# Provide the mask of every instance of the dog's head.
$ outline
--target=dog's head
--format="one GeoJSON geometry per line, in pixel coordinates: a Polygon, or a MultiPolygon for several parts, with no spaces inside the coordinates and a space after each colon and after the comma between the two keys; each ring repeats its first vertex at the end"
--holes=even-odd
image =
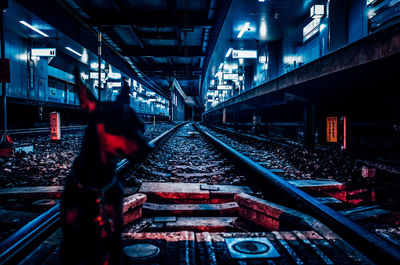
{"type": "Polygon", "coordinates": [[[103,102],[99,103],[91,92],[82,82],[80,78],[79,70],[75,69],[74,73],[75,77],[75,83],[77,90],[81,108],[87,112],[89,120],[87,132],[93,132],[88,137],[95,137],[98,142],[100,159],[102,163],[107,163],[113,156],[125,157],[131,160],[141,158],[148,154],[152,147],[147,142],[143,135],[144,131],[144,124],[138,117],[133,109],[129,105],[130,94],[130,89],[125,79],[120,93],[116,100],[112,102],[103,102]]]}

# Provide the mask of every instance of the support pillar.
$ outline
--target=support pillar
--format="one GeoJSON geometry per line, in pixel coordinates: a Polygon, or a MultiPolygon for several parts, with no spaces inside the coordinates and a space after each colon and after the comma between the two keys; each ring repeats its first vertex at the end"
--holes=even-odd
{"type": "Polygon", "coordinates": [[[303,140],[303,146],[307,148],[313,148],[315,144],[315,109],[314,104],[309,103],[309,104],[304,105],[304,119],[303,140]]]}
{"type": "MultiPolygon", "coordinates": [[[[2,113],[3,111],[2,127],[3,131],[0,140],[0,145],[4,146],[13,144],[11,139],[7,134],[7,96],[6,83],[2,82],[1,86],[2,88],[2,113]]],[[[0,45],[1,55],[1,59],[5,59],[5,47],[4,26],[4,19],[3,17],[4,11],[8,6],[8,1],[1,1],[0,4],[0,35],[1,41],[0,45]]]]}
{"type": "Polygon", "coordinates": [[[101,61],[102,39],[102,35],[100,31],[98,34],[98,101],[101,102],[101,61]]]}
{"type": "Polygon", "coordinates": [[[238,115],[237,111],[234,111],[234,130],[237,130],[238,128],[238,115]]]}
{"type": "Polygon", "coordinates": [[[225,128],[226,120],[226,114],[227,116],[226,112],[227,112],[225,107],[224,109],[223,107],[222,120],[222,124],[225,128]]]}

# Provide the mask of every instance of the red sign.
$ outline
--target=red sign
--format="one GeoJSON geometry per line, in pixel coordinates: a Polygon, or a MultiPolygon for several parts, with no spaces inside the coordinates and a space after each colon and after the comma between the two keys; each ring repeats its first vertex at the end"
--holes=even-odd
{"type": "Polygon", "coordinates": [[[10,68],[9,59],[0,59],[0,83],[9,83],[10,81],[10,68]]]}
{"type": "Polygon", "coordinates": [[[56,112],[51,112],[50,115],[50,122],[51,136],[51,140],[61,140],[61,126],[60,117],[60,113],[56,112]]]}

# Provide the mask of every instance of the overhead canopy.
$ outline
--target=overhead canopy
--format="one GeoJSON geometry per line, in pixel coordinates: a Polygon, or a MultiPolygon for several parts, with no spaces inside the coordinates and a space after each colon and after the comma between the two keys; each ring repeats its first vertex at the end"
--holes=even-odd
{"type": "MultiPolygon", "coordinates": [[[[224,18],[230,4],[231,0],[209,0],[205,1],[191,0],[131,0],[127,1],[117,0],[107,0],[103,1],[85,0],[39,1],[42,2],[17,0],[22,5],[38,15],[53,26],[57,28],[58,23],[64,33],[70,36],[79,35],[83,28],[95,32],[102,32],[103,40],[108,44],[110,49],[130,66],[138,77],[149,83],[149,87],[165,95],[169,95],[169,87],[175,78],[178,82],[187,96],[195,98],[199,96],[199,87],[204,68],[210,56],[224,18]],[[73,27],[77,20],[82,27],[73,27]],[[57,19],[57,12],[65,13],[57,19]],[[74,22],[70,23],[65,14],[74,22]],[[70,24],[69,27],[62,26],[70,24]]],[[[83,40],[82,45],[96,43],[95,34],[92,34],[93,41],[83,40]]],[[[191,100],[191,102],[201,102],[198,100],[191,100]]]]}

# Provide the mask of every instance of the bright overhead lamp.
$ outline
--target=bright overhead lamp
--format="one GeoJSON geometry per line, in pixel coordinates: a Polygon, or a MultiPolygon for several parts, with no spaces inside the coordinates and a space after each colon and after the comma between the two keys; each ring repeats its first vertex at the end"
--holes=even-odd
{"type": "Polygon", "coordinates": [[[234,48],[229,48],[225,56],[225,57],[229,57],[233,49],[234,48]]]}
{"type": "Polygon", "coordinates": [[[50,37],[47,34],[33,26],[22,20],[18,22],[20,22],[20,23],[29,28],[45,37],[50,37]]]}
{"type": "Polygon", "coordinates": [[[241,38],[245,31],[249,28],[250,24],[250,22],[246,22],[242,27],[242,28],[237,36],[237,38],[241,38]]]}
{"type": "Polygon", "coordinates": [[[83,55],[78,52],[69,47],[65,47],[66,49],[77,55],[81,57],[83,55]]]}
{"type": "Polygon", "coordinates": [[[258,2],[265,2],[265,0],[258,0],[258,2]]]}

